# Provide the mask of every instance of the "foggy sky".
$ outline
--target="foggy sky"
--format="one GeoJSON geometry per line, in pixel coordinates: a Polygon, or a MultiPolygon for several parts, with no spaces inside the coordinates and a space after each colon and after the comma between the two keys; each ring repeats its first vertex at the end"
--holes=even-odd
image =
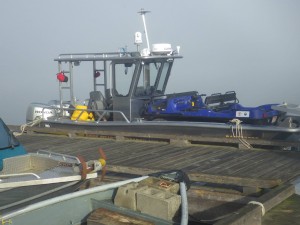
{"type": "MultiPolygon", "coordinates": [[[[136,31],[143,31],[142,20],[137,12],[142,8],[152,11],[146,17],[150,43],[171,43],[173,47],[180,45],[183,59],[175,61],[172,74],[167,89],[167,93],[197,90],[200,93],[210,94],[235,90],[242,105],[252,106],[270,103],[279,103],[286,102],[300,104],[299,74],[300,50],[300,0],[203,0],[191,1],[169,0],[129,0],[112,0],[108,1],[92,0],[81,1],[77,0],[12,0],[6,1],[2,0],[0,10],[0,77],[1,103],[0,116],[9,124],[21,124],[25,122],[27,106],[32,102],[47,102],[53,99],[58,99],[57,64],[52,60],[61,53],[72,53],[118,51],[119,48],[127,46],[129,50],[135,50],[133,36],[136,31]]],[[[92,88],[89,72],[81,72],[75,79],[75,95],[80,100],[86,99],[92,88]]]]}

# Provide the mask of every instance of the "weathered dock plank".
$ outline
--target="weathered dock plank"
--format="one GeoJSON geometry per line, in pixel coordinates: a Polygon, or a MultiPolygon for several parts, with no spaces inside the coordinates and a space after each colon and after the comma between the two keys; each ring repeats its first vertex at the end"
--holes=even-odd
{"type": "Polygon", "coordinates": [[[300,174],[300,154],[297,152],[287,152],[261,150],[242,150],[226,146],[191,145],[182,147],[170,145],[164,142],[131,141],[127,140],[123,141],[117,141],[112,139],[94,138],[84,138],[80,137],[70,138],[68,136],[56,135],[26,134],[19,137],[20,140],[28,150],[34,152],[40,149],[46,149],[66,154],[79,155],[83,155],[87,160],[94,159],[99,157],[98,148],[101,147],[105,150],[108,158],[108,164],[124,166],[131,166],[145,168],[166,170],[171,169],[181,169],[191,172],[233,177],[248,178],[263,180],[280,180],[284,182],[293,178],[300,174]]]}

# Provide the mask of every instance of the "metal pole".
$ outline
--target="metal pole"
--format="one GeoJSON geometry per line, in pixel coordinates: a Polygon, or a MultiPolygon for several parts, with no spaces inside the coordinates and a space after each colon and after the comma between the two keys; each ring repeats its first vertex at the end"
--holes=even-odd
{"type": "Polygon", "coordinates": [[[76,101],[74,97],[73,84],[73,66],[72,62],[69,62],[69,67],[70,83],[70,98],[71,104],[75,105],[76,103],[76,101]]]}
{"type": "Polygon", "coordinates": [[[96,61],[93,61],[93,81],[94,91],[96,91],[96,76],[95,78],[96,70],[96,61]]]}
{"type": "Polygon", "coordinates": [[[106,61],[103,61],[103,68],[104,72],[103,70],[104,74],[103,73],[104,78],[103,76],[104,82],[104,95],[107,100],[109,96],[108,97],[107,90],[107,70],[106,61]]]}
{"type": "MultiPolygon", "coordinates": [[[[63,102],[62,104],[63,100],[62,89],[62,85],[60,81],[59,82],[59,90],[60,104],[60,109],[64,108],[63,107],[63,102]]],[[[59,60],[58,65],[58,73],[62,72],[61,71],[61,63],[59,60]]],[[[61,109],[60,111],[61,117],[63,112],[61,109]]]]}
{"type": "Polygon", "coordinates": [[[140,13],[142,16],[143,22],[145,34],[147,43],[147,46],[150,53],[150,46],[148,36],[146,24],[145,18],[145,14],[151,12],[149,11],[145,11],[144,9],[140,9],[142,10],[137,13],[140,13]]]}

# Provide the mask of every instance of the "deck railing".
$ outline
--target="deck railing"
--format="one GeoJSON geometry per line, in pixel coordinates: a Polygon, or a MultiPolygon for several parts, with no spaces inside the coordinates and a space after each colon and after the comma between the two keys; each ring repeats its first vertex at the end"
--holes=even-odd
{"type": "Polygon", "coordinates": [[[42,117],[44,120],[48,120],[48,118],[45,113],[45,111],[46,109],[55,110],[55,115],[50,117],[54,117],[55,120],[57,120],[68,117],[71,121],[71,115],[70,111],[80,111],[80,112],[77,117],[73,117],[72,121],[76,122],[80,121],[84,121],[86,120],[82,120],[81,117],[82,116],[84,112],[92,113],[97,115],[97,120],[90,120],[87,122],[91,122],[98,123],[105,118],[106,115],[112,113],[121,115],[121,119],[122,118],[128,123],[130,123],[130,121],[122,111],[110,110],[103,110],[83,109],[61,108],[59,107],[47,106],[42,108],[42,117]]]}

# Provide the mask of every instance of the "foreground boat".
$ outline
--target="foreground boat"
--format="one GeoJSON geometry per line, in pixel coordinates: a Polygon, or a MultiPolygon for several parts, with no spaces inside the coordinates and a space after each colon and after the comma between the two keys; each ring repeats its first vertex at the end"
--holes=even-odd
{"type": "MultiPolygon", "coordinates": [[[[1,118],[0,119],[0,136],[1,140],[0,163],[0,195],[1,199],[0,204],[0,211],[2,212],[9,211],[17,207],[39,200],[57,195],[63,193],[62,191],[74,191],[84,180],[98,177],[98,173],[105,165],[105,160],[98,160],[86,162],[80,157],[70,156],[42,150],[35,153],[26,153],[26,151],[19,141],[14,136],[10,131],[1,118]]],[[[102,150],[103,159],[105,157],[102,150]]]]}
{"type": "Polygon", "coordinates": [[[23,224],[40,225],[91,224],[114,224],[121,221],[125,221],[129,224],[181,224],[183,225],[188,223],[188,212],[186,192],[187,184],[181,180],[179,184],[165,177],[161,178],[144,176],[142,177],[128,180],[100,186],[72,193],[37,203],[7,214],[2,215],[1,220],[16,225],[23,224]]]}

